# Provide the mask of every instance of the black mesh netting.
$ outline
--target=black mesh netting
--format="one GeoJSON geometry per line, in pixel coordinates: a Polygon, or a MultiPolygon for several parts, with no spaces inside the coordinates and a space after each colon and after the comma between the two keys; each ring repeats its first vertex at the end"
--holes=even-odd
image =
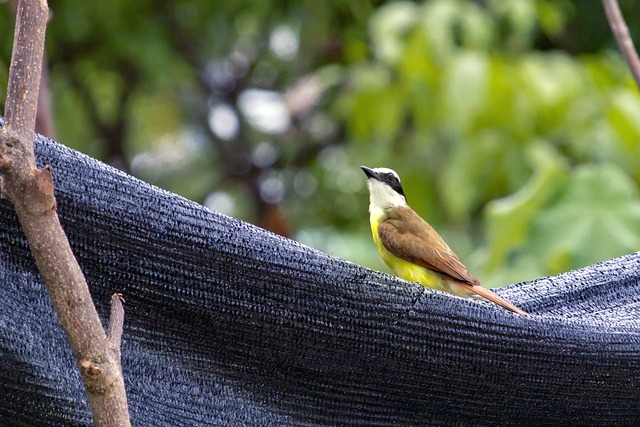
{"type": "MultiPolygon", "coordinates": [[[[640,255],[634,254],[573,272],[499,290],[500,294],[533,315],[526,319],[491,304],[457,298],[354,265],[216,213],[119,172],[99,162],[40,137],[36,145],[38,164],[52,164],[61,219],[103,319],[107,316],[110,294],[124,293],[126,316],[122,348],[124,373],[133,425],[446,425],[639,425],[640,419],[640,255]]],[[[2,293],[0,300],[0,425],[88,425],[91,419],[84,392],[69,349],[10,205],[0,201],[0,269],[2,293]]]]}

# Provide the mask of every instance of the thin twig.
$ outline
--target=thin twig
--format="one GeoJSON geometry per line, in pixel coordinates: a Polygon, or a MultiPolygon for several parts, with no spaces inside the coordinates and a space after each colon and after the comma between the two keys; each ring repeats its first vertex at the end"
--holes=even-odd
{"type": "Polygon", "coordinates": [[[640,60],[629,33],[629,31],[616,0],[602,0],[606,15],[613,34],[619,47],[626,59],[637,86],[640,88],[640,60]]]}
{"type": "Polygon", "coordinates": [[[122,294],[118,293],[111,296],[111,311],[109,320],[109,324],[107,332],[107,338],[109,342],[117,351],[118,355],[120,354],[121,336],[122,336],[124,319],[124,309],[123,307],[124,299],[122,294]]]}

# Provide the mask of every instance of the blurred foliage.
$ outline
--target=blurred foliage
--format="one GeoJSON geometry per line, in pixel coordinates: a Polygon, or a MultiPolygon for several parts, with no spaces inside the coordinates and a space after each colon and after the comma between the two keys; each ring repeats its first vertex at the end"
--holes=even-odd
{"type": "Polygon", "coordinates": [[[385,164],[402,172],[411,204],[434,223],[449,222],[453,239],[463,234],[474,239],[457,245],[478,247],[468,264],[485,281],[503,283],[564,271],[636,250],[640,230],[634,208],[639,201],[636,189],[640,179],[640,141],[637,91],[620,56],[604,51],[576,56],[561,50],[539,51],[535,43],[542,31],[550,38],[557,34],[566,4],[535,2],[490,2],[483,7],[476,3],[439,0],[419,5],[411,3],[390,3],[378,9],[370,21],[373,60],[350,68],[351,87],[340,99],[354,155],[360,145],[376,144],[375,164],[385,164]],[[602,213],[602,206],[618,211],[602,213]]]}
{"type": "MultiPolygon", "coordinates": [[[[384,270],[369,236],[365,180],[358,165],[391,167],[400,173],[410,204],[437,228],[471,270],[489,287],[561,272],[637,250],[640,245],[640,99],[625,64],[616,50],[600,2],[535,0],[505,1],[432,0],[423,2],[335,1],[268,2],[184,0],[165,2],[115,0],[102,6],[79,0],[50,1],[52,16],[47,35],[47,51],[59,141],[217,210],[253,222],[354,262],[384,270]]],[[[12,16],[6,6],[0,10],[0,96],[3,100],[11,46],[12,16]]],[[[626,17],[640,16],[640,4],[622,0],[621,6],[626,17]]],[[[629,19],[631,34],[640,36],[640,23],[629,19]]]]}

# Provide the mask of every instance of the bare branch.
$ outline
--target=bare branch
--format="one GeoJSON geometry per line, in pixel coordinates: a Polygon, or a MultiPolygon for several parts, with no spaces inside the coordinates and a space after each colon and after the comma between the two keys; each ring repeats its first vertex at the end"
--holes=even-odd
{"type": "Polygon", "coordinates": [[[123,311],[121,303],[117,301],[109,339],[104,332],[84,277],[62,228],[56,210],[52,172],[48,166],[42,169],[36,168],[33,146],[35,124],[48,8],[46,0],[21,0],[18,4],[15,35],[10,70],[4,125],[0,130],[0,168],[2,172],[2,193],[13,205],[57,314],[59,322],[66,335],[79,368],[87,393],[96,426],[129,426],[130,422],[120,360],[120,339],[122,332],[123,311]]]}
{"type": "MultiPolygon", "coordinates": [[[[48,70],[46,58],[46,54],[43,54],[43,62],[41,70],[41,78],[39,86],[39,93],[36,116],[35,128],[36,132],[53,139],[56,138],[54,126],[50,95],[49,85],[48,70]]],[[[17,15],[18,5],[18,0],[9,0],[9,7],[15,17],[17,15]]],[[[51,17],[49,13],[47,21],[49,21],[51,17]]]]}
{"type": "MultiPolygon", "coordinates": [[[[35,125],[38,91],[41,74],[41,65],[48,9],[46,1],[34,3],[21,1],[18,5],[12,57],[11,61],[5,108],[5,125],[3,129],[14,138],[24,140],[24,154],[28,157],[24,163],[30,166],[35,164],[33,153],[33,130],[35,125]],[[37,63],[35,67],[28,66],[37,63]]],[[[14,148],[10,145],[0,147],[5,155],[9,154],[4,150],[14,148]]]]}
{"type": "Polygon", "coordinates": [[[625,58],[637,85],[640,89],[640,60],[629,33],[629,31],[616,0],[602,0],[606,15],[613,34],[619,47],[625,58]]]}

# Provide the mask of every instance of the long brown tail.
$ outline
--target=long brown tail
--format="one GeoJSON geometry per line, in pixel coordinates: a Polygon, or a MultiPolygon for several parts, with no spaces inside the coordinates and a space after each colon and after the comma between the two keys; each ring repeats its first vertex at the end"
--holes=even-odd
{"type": "Polygon", "coordinates": [[[469,293],[476,294],[506,309],[516,313],[523,316],[528,316],[528,314],[514,305],[500,297],[496,294],[489,290],[479,285],[472,285],[464,283],[460,283],[469,293]]]}

